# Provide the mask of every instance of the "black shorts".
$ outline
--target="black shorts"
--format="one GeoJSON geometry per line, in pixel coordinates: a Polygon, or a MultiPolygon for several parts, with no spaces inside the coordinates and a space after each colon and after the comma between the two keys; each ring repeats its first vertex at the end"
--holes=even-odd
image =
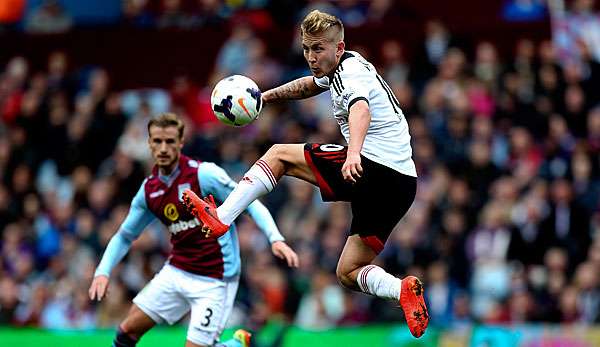
{"type": "Polygon", "coordinates": [[[324,201],[350,201],[353,217],[350,233],[359,235],[376,253],[380,253],[392,230],[409,209],[413,202],[416,194],[417,178],[402,174],[395,170],[361,156],[361,165],[363,169],[363,174],[354,185],[344,180],[341,170],[346,158],[347,147],[334,144],[324,144],[306,143],[304,149],[305,160],[315,176],[324,201]]]}

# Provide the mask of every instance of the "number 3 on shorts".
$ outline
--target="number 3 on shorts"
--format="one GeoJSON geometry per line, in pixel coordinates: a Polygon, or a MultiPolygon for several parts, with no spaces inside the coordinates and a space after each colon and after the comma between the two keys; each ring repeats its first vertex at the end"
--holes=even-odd
{"type": "Polygon", "coordinates": [[[210,318],[211,318],[213,314],[213,310],[211,308],[207,308],[206,310],[205,321],[204,321],[200,324],[204,327],[206,327],[210,325],[210,318]]]}

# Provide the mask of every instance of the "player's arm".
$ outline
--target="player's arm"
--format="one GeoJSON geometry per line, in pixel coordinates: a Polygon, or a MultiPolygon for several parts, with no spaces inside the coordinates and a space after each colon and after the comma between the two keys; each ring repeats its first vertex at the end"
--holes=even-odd
{"type": "Polygon", "coordinates": [[[292,99],[305,99],[319,94],[329,89],[318,85],[317,84],[312,76],[305,76],[292,81],[275,88],[266,91],[262,93],[263,102],[269,103],[292,99]]]}
{"type": "MultiPolygon", "coordinates": [[[[259,228],[265,235],[271,244],[272,251],[274,255],[284,260],[292,267],[298,267],[299,262],[297,254],[286,244],[284,238],[279,231],[273,218],[269,211],[258,199],[248,206],[247,211],[254,220],[259,228]]],[[[224,201],[237,185],[227,174],[223,169],[212,163],[202,163],[198,171],[198,178],[203,191],[213,195],[217,200],[224,201]]]]}
{"type": "Polygon", "coordinates": [[[347,158],[342,168],[342,174],[346,180],[355,183],[357,178],[361,177],[363,170],[361,164],[361,160],[360,155],[371,119],[368,102],[362,98],[356,98],[349,108],[349,115],[348,119],[350,136],[347,154],[347,158]]]}
{"type": "Polygon", "coordinates": [[[114,234],[108,244],[100,262],[95,272],[93,281],[89,289],[89,296],[91,300],[97,299],[99,301],[106,295],[111,271],[127,253],[130,248],[132,243],[141,233],[144,228],[155,218],[147,208],[144,193],[144,183],[142,186],[132,201],[130,209],[128,214],[118,231],[114,234]]]}

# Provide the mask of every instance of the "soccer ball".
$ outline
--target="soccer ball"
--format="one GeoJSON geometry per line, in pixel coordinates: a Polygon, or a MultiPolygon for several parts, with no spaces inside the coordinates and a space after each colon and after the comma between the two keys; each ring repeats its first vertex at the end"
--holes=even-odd
{"type": "Polygon", "coordinates": [[[214,88],[211,95],[211,103],[214,114],[221,122],[227,125],[240,127],[249,124],[257,118],[261,110],[262,106],[261,92],[255,82],[249,78],[241,75],[234,75],[225,78],[218,82],[214,88]]]}

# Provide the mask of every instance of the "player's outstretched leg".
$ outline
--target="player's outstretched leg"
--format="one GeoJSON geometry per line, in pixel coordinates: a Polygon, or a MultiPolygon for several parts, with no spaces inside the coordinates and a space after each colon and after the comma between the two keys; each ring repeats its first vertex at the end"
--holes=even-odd
{"type": "Polygon", "coordinates": [[[423,335],[428,325],[429,318],[423,295],[423,286],[419,279],[413,276],[408,276],[401,280],[385,271],[381,267],[371,264],[377,253],[363,242],[359,235],[351,235],[347,240],[339,260],[336,274],[341,284],[350,289],[362,292],[382,298],[397,301],[403,310],[409,329],[414,337],[419,337],[423,335]]]}
{"type": "Polygon", "coordinates": [[[231,223],[254,201],[260,197],[272,191],[280,178],[284,175],[294,176],[316,185],[316,179],[306,162],[304,154],[304,144],[279,144],[271,147],[246,173],[242,179],[220,207],[216,207],[213,200],[203,200],[190,190],[183,191],[183,202],[187,209],[204,224],[203,230],[211,237],[216,238],[226,233],[231,223]]]}

